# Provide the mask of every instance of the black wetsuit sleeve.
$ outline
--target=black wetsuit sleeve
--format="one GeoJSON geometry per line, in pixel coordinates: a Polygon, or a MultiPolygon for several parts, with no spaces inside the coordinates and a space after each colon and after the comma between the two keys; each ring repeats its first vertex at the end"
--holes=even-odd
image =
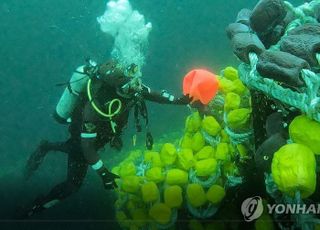
{"type": "Polygon", "coordinates": [[[81,145],[83,154],[88,163],[88,164],[92,165],[97,163],[98,162],[100,158],[97,152],[96,141],[97,135],[97,127],[98,123],[97,120],[96,115],[93,110],[89,103],[84,107],[83,116],[82,126],[81,139],[81,145]]]}
{"type": "Polygon", "coordinates": [[[190,99],[186,96],[182,96],[177,98],[170,94],[165,91],[159,92],[153,91],[148,87],[144,85],[143,86],[142,94],[145,99],[150,101],[162,104],[171,104],[182,105],[186,105],[190,103],[190,99]]]}

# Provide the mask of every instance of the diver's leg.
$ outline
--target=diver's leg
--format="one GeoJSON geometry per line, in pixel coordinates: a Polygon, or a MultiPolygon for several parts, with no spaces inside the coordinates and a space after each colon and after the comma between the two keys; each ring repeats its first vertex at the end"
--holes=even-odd
{"type": "Polygon", "coordinates": [[[74,152],[68,154],[68,173],[66,181],[55,186],[50,192],[47,196],[39,196],[34,202],[31,209],[26,212],[25,217],[29,217],[43,210],[51,207],[58,203],[62,200],[66,198],[75,192],[79,190],[86,175],[87,171],[88,165],[81,152],[73,153],[74,152]]]}
{"type": "Polygon", "coordinates": [[[69,153],[70,147],[70,140],[63,142],[50,142],[46,140],[42,140],[36,149],[30,156],[27,162],[25,172],[25,178],[29,178],[35,170],[37,170],[41,163],[43,162],[44,158],[49,151],[57,151],[62,152],[69,153]]]}

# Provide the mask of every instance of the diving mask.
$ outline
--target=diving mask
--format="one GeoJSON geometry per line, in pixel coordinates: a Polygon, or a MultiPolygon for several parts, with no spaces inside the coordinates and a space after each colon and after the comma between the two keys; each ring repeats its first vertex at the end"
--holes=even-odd
{"type": "Polygon", "coordinates": [[[138,65],[137,65],[133,63],[131,64],[126,68],[125,73],[127,77],[135,77],[139,70],[139,69],[138,65]]]}

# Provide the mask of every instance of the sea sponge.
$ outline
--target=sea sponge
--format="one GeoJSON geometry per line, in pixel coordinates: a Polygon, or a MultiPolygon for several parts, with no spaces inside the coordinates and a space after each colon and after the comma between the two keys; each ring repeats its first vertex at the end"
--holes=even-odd
{"type": "Polygon", "coordinates": [[[291,123],[289,127],[289,133],[292,140],[296,143],[304,144],[304,145],[309,147],[315,154],[320,155],[320,123],[313,120],[304,115],[300,115],[295,118],[291,123]]]}
{"type": "Polygon", "coordinates": [[[230,141],[229,135],[227,134],[225,130],[221,130],[220,134],[221,138],[221,142],[229,143],[230,141]]]}
{"type": "Polygon", "coordinates": [[[162,164],[161,160],[160,155],[158,152],[152,151],[146,151],[144,155],[144,162],[149,164],[153,167],[162,167],[162,164]]]}
{"type": "Polygon", "coordinates": [[[223,71],[223,77],[224,77],[229,80],[233,81],[237,79],[239,79],[238,73],[237,69],[234,68],[230,66],[226,67],[223,71]]]}
{"type": "Polygon", "coordinates": [[[149,211],[149,215],[155,222],[159,224],[163,224],[164,225],[169,223],[171,219],[171,215],[172,213],[170,208],[166,205],[162,203],[156,203],[151,207],[149,211]]]}
{"type": "Polygon", "coordinates": [[[170,143],[165,143],[162,148],[160,154],[160,156],[161,160],[164,165],[173,165],[171,164],[175,163],[177,157],[177,153],[176,149],[174,145],[170,143]]]}
{"type": "Polygon", "coordinates": [[[203,148],[205,144],[205,140],[203,136],[200,132],[196,132],[193,136],[192,141],[192,149],[197,152],[198,151],[203,148]]]}
{"type": "Polygon", "coordinates": [[[123,178],[127,176],[134,175],[136,175],[136,167],[134,163],[132,162],[126,162],[120,165],[119,174],[121,178],[123,178]]]}
{"type": "Polygon", "coordinates": [[[182,189],[180,186],[176,185],[172,186],[170,186],[165,189],[164,194],[164,201],[167,206],[171,208],[179,208],[181,205],[183,201],[182,193],[182,189]]]}
{"type": "Polygon", "coordinates": [[[207,200],[205,192],[203,188],[200,184],[189,184],[187,188],[187,201],[194,207],[199,207],[203,205],[207,202],[207,200]]]}
{"type": "Polygon", "coordinates": [[[248,90],[246,87],[240,79],[237,79],[233,81],[233,84],[234,88],[233,92],[238,94],[238,95],[242,96],[249,91],[248,90]]]}
{"type": "Polygon", "coordinates": [[[194,112],[194,113],[188,116],[185,123],[185,128],[186,132],[192,133],[196,132],[200,129],[201,125],[201,120],[202,120],[199,114],[199,112],[194,112]]]}
{"type": "Polygon", "coordinates": [[[138,208],[136,209],[132,212],[132,214],[133,224],[137,226],[138,228],[139,229],[140,229],[146,225],[148,221],[148,216],[146,210],[142,208],[138,208]]]}
{"type": "Polygon", "coordinates": [[[180,142],[180,147],[183,148],[192,148],[192,137],[194,136],[189,133],[186,133],[182,138],[180,142]]]}
{"type": "Polygon", "coordinates": [[[228,92],[225,98],[224,110],[227,111],[228,111],[232,110],[237,109],[239,108],[241,103],[241,99],[239,95],[235,93],[231,92],[229,94],[228,92]]]}
{"type": "Polygon", "coordinates": [[[138,191],[140,187],[140,178],[137,176],[127,176],[123,178],[122,181],[121,187],[123,191],[130,193],[134,193],[138,191]]]}
{"type": "Polygon", "coordinates": [[[216,153],[215,152],[215,157],[218,161],[219,160],[225,161],[230,160],[229,147],[230,146],[226,143],[219,143],[217,146],[216,153]]]}
{"type": "Polygon", "coordinates": [[[166,176],[166,183],[170,185],[183,185],[188,183],[188,173],[180,169],[169,169],[166,176]]]}
{"type": "Polygon", "coordinates": [[[146,178],[150,181],[154,181],[152,182],[158,183],[164,181],[165,177],[162,172],[162,168],[160,167],[153,167],[149,169],[146,172],[146,178]]]}
{"type": "Polygon", "coordinates": [[[181,149],[178,154],[178,165],[184,170],[188,170],[194,166],[195,162],[194,156],[193,155],[193,151],[190,149],[181,149]]]}
{"type": "Polygon", "coordinates": [[[195,159],[197,160],[201,160],[210,158],[214,157],[215,153],[214,148],[211,146],[204,146],[200,151],[195,154],[195,159]]]}
{"type": "Polygon", "coordinates": [[[248,124],[248,123],[250,120],[251,114],[251,110],[246,108],[240,108],[242,109],[238,109],[230,111],[227,116],[227,122],[230,127],[234,129],[238,129],[247,128],[248,124]]]}
{"type": "Polygon", "coordinates": [[[307,147],[303,145],[294,143],[292,144],[288,144],[280,148],[274,155],[272,161],[272,176],[274,181],[278,187],[280,191],[294,198],[296,191],[300,191],[302,198],[306,198],[313,194],[315,190],[316,186],[316,162],[315,157],[312,151],[307,147]]]}
{"type": "Polygon", "coordinates": [[[225,196],[225,190],[222,186],[218,185],[212,185],[207,192],[206,196],[208,201],[209,201],[214,204],[217,204],[221,202],[225,196]]]}
{"type": "Polygon", "coordinates": [[[234,81],[229,80],[225,78],[220,78],[219,81],[219,91],[224,92],[222,93],[226,94],[235,90],[236,87],[235,86],[233,82],[234,81]]]}
{"type": "Polygon", "coordinates": [[[159,191],[157,185],[156,186],[155,182],[151,181],[152,182],[148,182],[142,185],[141,188],[142,198],[145,203],[153,202],[158,200],[159,198],[159,191]]]}
{"type": "Polygon", "coordinates": [[[121,211],[117,211],[116,214],[116,219],[119,224],[122,228],[129,228],[130,226],[130,222],[126,214],[124,213],[126,212],[121,211]]]}
{"type": "Polygon", "coordinates": [[[210,135],[213,136],[215,136],[220,132],[221,128],[220,124],[217,121],[213,116],[206,116],[202,121],[202,129],[210,135]]]}
{"type": "Polygon", "coordinates": [[[214,158],[210,158],[208,159],[197,161],[195,166],[196,174],[197,176],[204,177],[209,176],[213,174],[217,171],[217,162],[214,158]]]}

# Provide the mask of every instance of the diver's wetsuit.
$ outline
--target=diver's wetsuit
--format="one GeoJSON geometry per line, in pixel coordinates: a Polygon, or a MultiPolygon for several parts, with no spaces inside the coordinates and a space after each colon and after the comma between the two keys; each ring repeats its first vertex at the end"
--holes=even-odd
{"type": "MultiPolygon", "coordinates": [[[[93,99],[100,108],[108,102],[117,99],[121,101],[121,106],[120,113],[113,117],[112,120],[116,125],[114,133],[109,119],[102,116],[96,112],[86,95],[80,95],[82,100],[73,113],[72,118],[72,122],[69,127],[70,137],[66,142],[52,143],[47,142],[42,144],[40,154],[43,154],[42,159],[48,151],[60,151],[68,154],[68,168],[67,179],[53,188],[47,196],[43,197],[38,197],[31,208],[26,215],[29,216],[46,208],[50,207],[75,192],[79,189],[86,175],[88,166],[90,165],[99,172],[94,166],[102,163],[97,152],[101,148],[108,142],[116,147],[121,147],[121,140],[120,138],[121,132],[128,122],[129,112],[133,107],[144,103],[144,99],[158,103],[169,104],[179,104],[186,105],[190,101],[185,97],[175,99],[170,94],[170,97],[161,93],[153,92],[147,87],[143,85],[141,90],[125,95],[119,94],[119,88],[128,82],[128,77],[122,76],[116,79],[109,81],[103,81],[96,79],[92,81],[92,92],[95,92],[93,99]]],[[[98,167],[102,168],[103,164],[98,167]]]]}

